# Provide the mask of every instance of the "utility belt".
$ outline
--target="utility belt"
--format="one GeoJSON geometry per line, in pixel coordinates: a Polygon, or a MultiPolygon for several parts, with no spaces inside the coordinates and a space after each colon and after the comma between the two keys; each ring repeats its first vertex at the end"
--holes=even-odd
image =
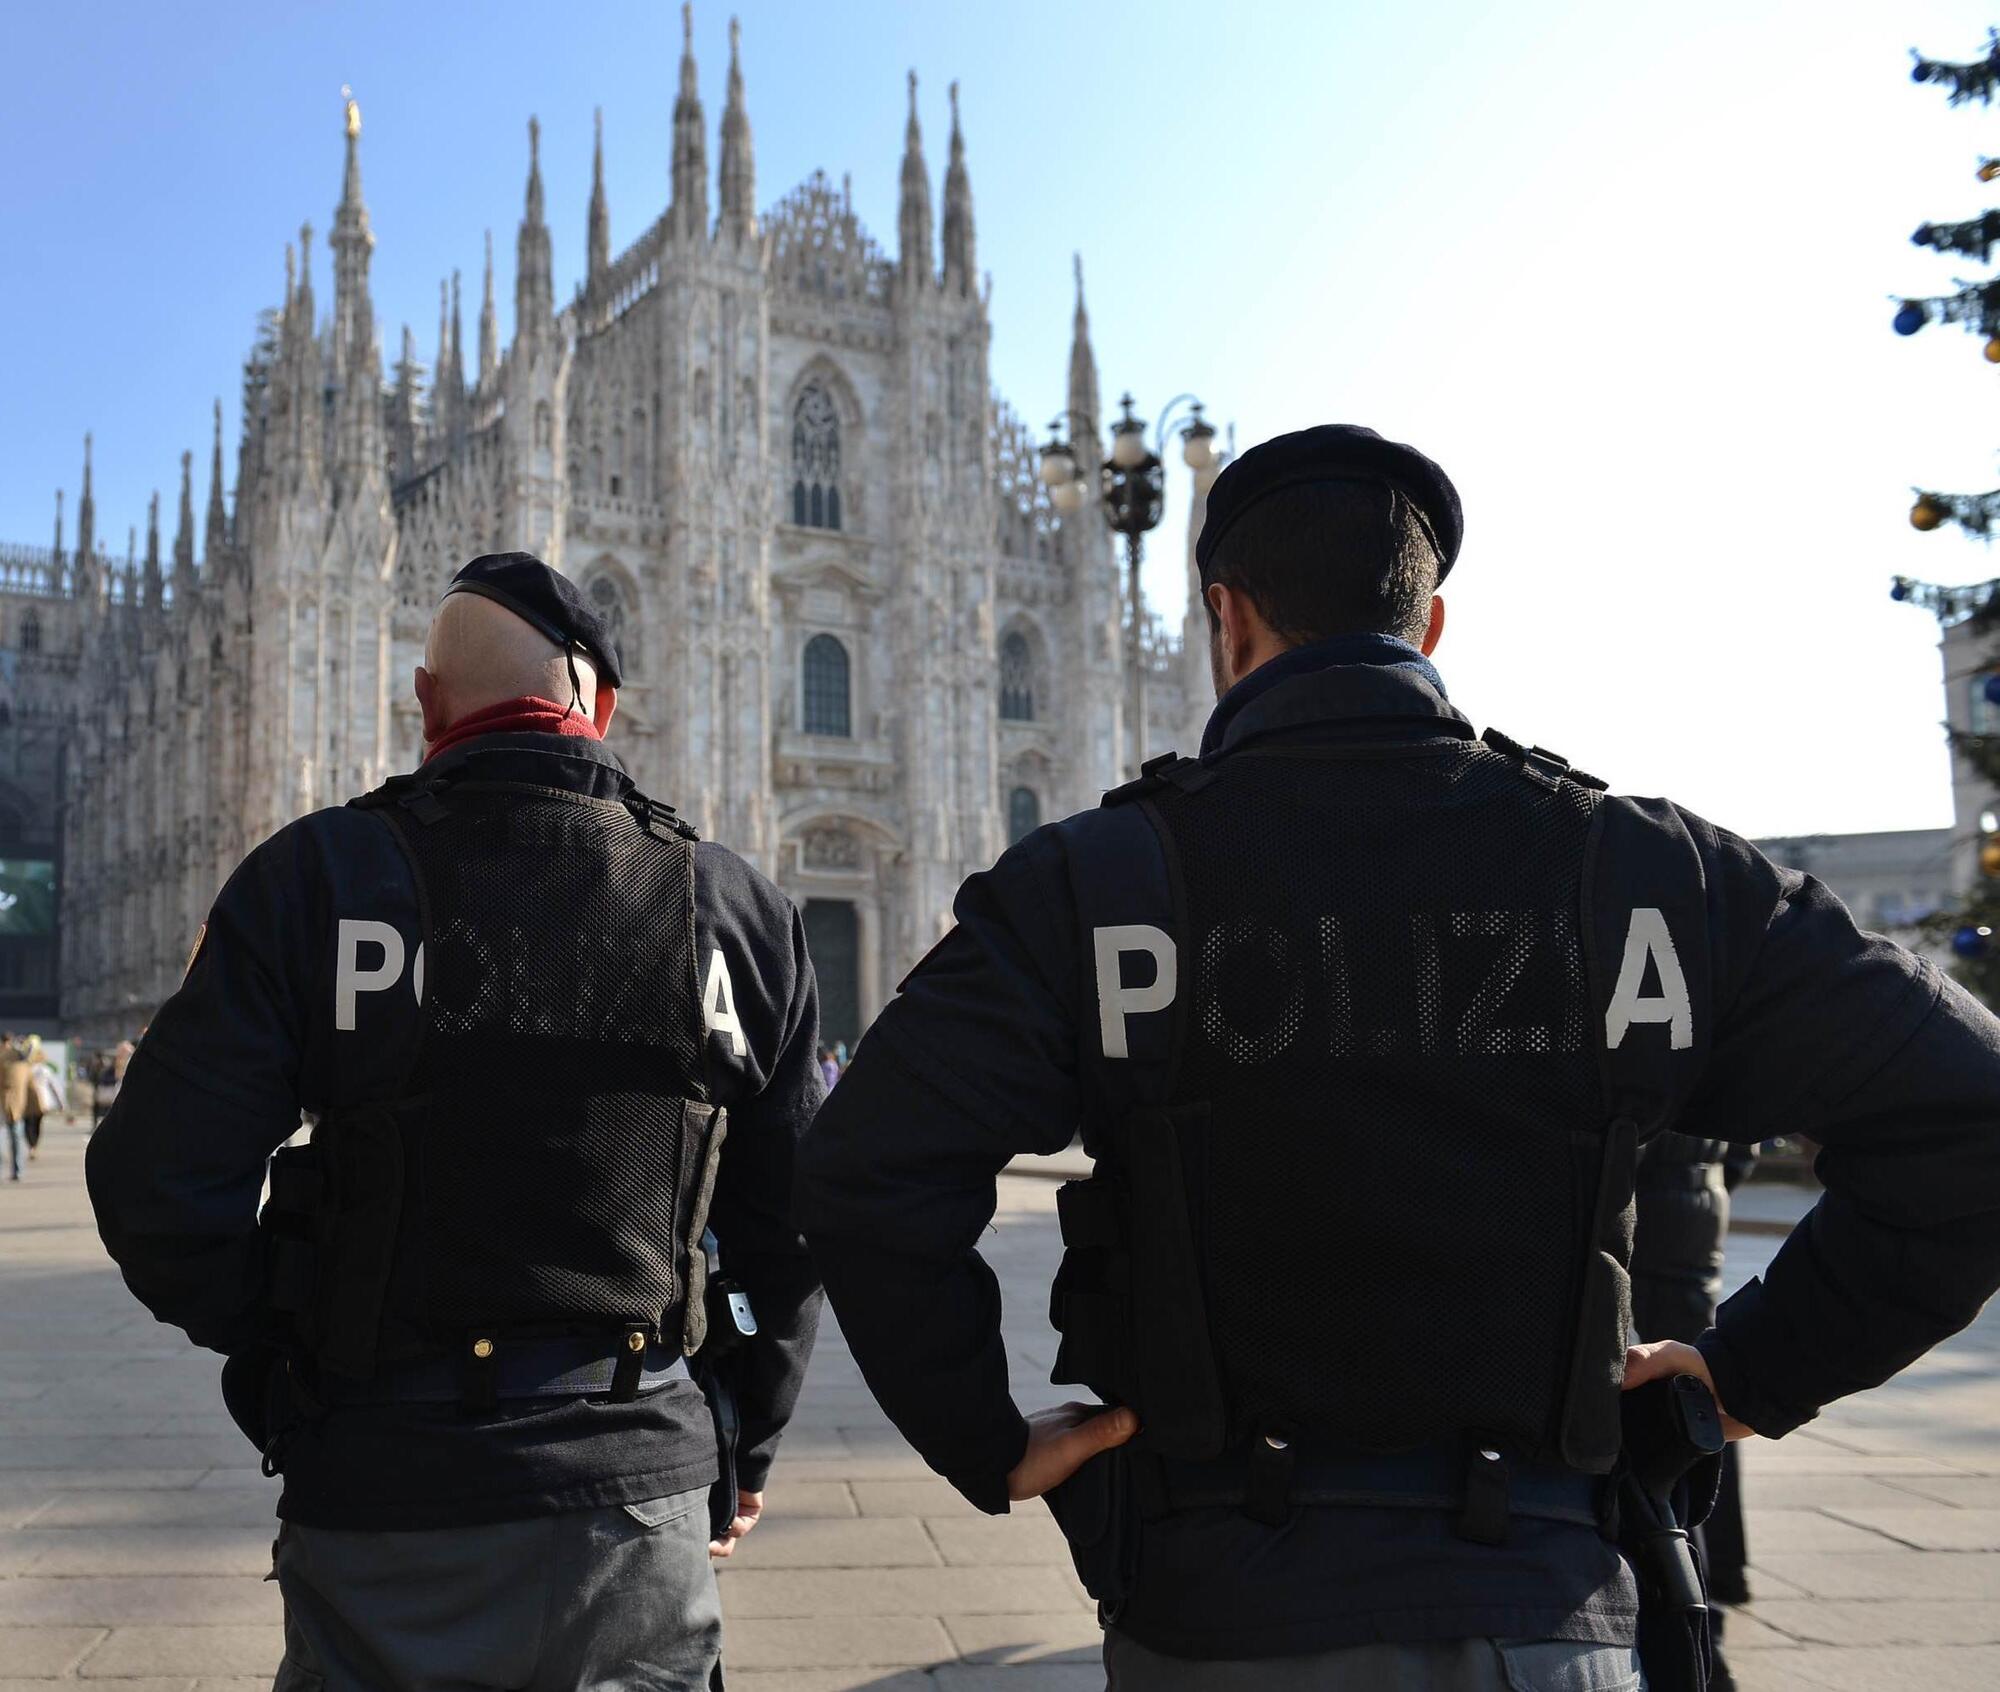
{"type": "Polygon", "coordinates": [[[389,1404],[502,1402],[521,1399],[601,1396],[625,1403],[691,1377],[678,1348],[636,1329],[617,1342],[600,1335],[519,1340],[485,1339],[469,1342],[463,1353],[391,1367],[373,1379],[357,1380],[321,1371],[310,1387],[311,1395],[328,1408],[389,1404]]]}
{"type": "Polygon", "coordinates": [[[1240,1507],[1251,1519],[1278,1526],[1299,1506],[1411,1509],[1449,1514],[1461,1536],[1483,1543],[1501,1543],[1514,1515],[1598,1528],[1602,1522],[1602,1479],[1556,1466],[1514,1463],[1490,1447],[1433,1447],[1399,1454],[1304,1450],[1268,1436],[1253,1443],[1248,1452],[1202,1462],[1154,1458],[1152,1481],[1141,1479],[1141,1515],[1147,1517],[1203,1508],[1240,1507]],[[1154,1500],[1144,1496],[1155,1481],[1158,1489],[1154,1500]]]}

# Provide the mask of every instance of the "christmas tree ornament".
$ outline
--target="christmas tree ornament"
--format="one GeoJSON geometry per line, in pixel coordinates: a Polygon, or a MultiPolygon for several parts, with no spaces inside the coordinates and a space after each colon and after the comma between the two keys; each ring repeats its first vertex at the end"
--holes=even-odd
{"type": "Polygon", "coordinates": [[[2000,159],[1984,159],[1978,169],[1977,175],[1979,181],[1989,183],[2000,178],[2000,159]]]}
{"type": "Polygon", "coordinates": [[[1988,704],[2000,706],[2000,670],[1986,676],[1982,684],[1983,697],[1988,704]]]}
{"type": "Polygon", "coordinates": [[[2000,335],[1995,335],[1986,342],[1983,349],[1984,356],[1989,363],[2000,364],[2000,335]]]}
{"type": "Polygon", "coordinates": [[[1901,603],[1907,601],[1910,596],[1911,585],[1907,579],[1899,577],[1892,582],[1891,597],[1894,602],[1901,603]]]}
{"type": "Polygon", "coordinates": [[[1986,955],[1992,931],[1989,927],[1968,924],[1959,928],[1954,934],[1951,942],[1953,951],[1960,959],[1975,960],[1986,955]]]}
{"type": "Polygon", "coordinates": [[[1910,510],[1909,520],[1913,528],[1923,532],[1933,531],[1941,525],[1947,514],[1943,507],[1927,494],[1921,496],[1910,510]]]}
{"type": "Polygon", "coordinates": [[[2000,876],[2000,841],[1988,840],[1980,849],[1979,861],[1981,873],[1989,878],[2000,876]]]}
{"type": "Polygon", "coordinates": [[[1924,308],[1916,301],[1904,301],[1892,320],[1892,327],[1897,334],[1907,337],[1916,333],[1924,326],[1926,319],[1924,308]]]}

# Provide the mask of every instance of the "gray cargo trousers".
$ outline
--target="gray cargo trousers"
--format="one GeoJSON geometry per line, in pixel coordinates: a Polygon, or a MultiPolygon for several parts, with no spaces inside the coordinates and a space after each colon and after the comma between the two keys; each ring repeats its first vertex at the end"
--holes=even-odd
{"type": "Polygon", "coordinates": [[[284,1524],[275,1547],[273,1573],[285,1603],[285,1654],[273,1684],[276,1692],[705,1692],[718,1681],[722,1612],[708,1553],[707,1488],[642,1503],[575,1510],[525,1520],[443,1530],[343,1531],[284,1524]]]}

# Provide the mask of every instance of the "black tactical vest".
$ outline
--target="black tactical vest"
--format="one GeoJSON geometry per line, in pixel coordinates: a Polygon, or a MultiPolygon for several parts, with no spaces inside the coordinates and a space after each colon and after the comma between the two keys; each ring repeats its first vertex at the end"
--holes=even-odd
{"type": "Polygon", "coordinates": [[[1633,1156],[1665,1104],[1655,1041],[1607,1060],[1603,935],[1590,890],[1601,787],[1545,753],[1443,737],[1387,747],[1254,744],[1208,764],[1168,763],[1106,801],[1144,805],[1167,855],[1177,973],[1172,1069],[1164,1108],[1136,1110],[1114,1125],[1091,1179],[1059,1195],[1067,1253],[1053,1308],[1065,1339],[1055,1375],[1139,1409],[1146,1445],[1170,1457],[1208,1458],[1263,1436],[1331,1451],[1407,1451],[1467,1437],[1536,1460],[1604,1473],[1618,1452],[1618,1386],[1628,1325],[1633,1156]]]}
{"type": "Polygon", "coordinates": [[[414,1070],[394,1095],[346,1100],[315,1127],[312,1146],[317,1205],[315,1289],[298,1316],[302,1339],[323,1368],[364,1379],[388,1363],[450,1351],[486,1358],[512,1337],[603,1332],[616,1345],[634,1333],[698,1345],[703,1231],[724,1131],[723,1114],[708,1103],[693,914],[693,833],[666,808],[633,794],[623,801],[462,776],[439,783],[403,777],[359,801],[393,833],[415,876],[424,938],[412,968],[425,1034],[414,1070]]]}

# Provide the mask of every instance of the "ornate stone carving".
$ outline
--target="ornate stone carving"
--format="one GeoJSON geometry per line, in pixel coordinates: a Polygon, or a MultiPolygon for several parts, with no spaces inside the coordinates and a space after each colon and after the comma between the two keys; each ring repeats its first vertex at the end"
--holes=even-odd
{"type": "Polygon", "coordinates": [[[821,825],[806,829],[801,838],[801,860],[804,868],[811,870],[846,872],[857,871],[862,867],[861,843],[846,829],[831,825],[821,825]]]}

